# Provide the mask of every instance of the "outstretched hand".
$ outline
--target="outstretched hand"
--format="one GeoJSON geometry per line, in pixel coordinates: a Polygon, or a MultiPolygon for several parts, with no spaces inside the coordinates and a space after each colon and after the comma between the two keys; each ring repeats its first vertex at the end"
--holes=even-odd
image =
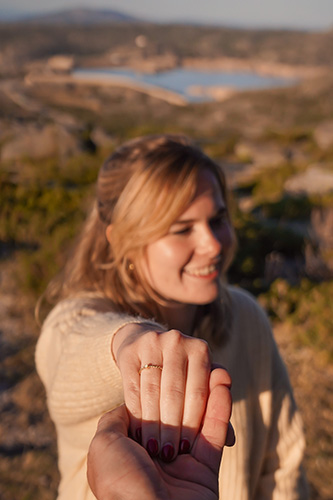
{"type": "Polygon", "coordinates": [[[218,474],[223,448],[227,441],[231,442],[229,422],[231,411],[230,378],[226,371],[222,369],[214,369],[211,374],[209,384],[209,395],[201,429],[197,436],[189,454],[178,455],[172,463],[166,463],[158,458],[152,458],[141,445],[129,437],[129,417],[127,408],[123,405],[104,415],[100,420],[96,434],[90,446],[88,457],[88,479],[91,489],[98,500],[109,500],[113,499],[126,500],[134,498],[138,500],[218,500],[218,474]]]}
{"type": "Polygon", "coordinates": [[[209,390],[209,380],[211,369],[210,351],[206,341],[188,336],[176,330],[160,331],[152,329],[152,325],[140,324],[130,324],[124,326],[116,335],[113,342],[113,351],[122,377],[124,400],[130,416],[130,435],[135,436],[153,457],[158,455],[166,461],[173,461],[179,450],[186,453],[192,446],[200,427],[206,406],[209,390]],[[146,366],[152,366],[155,368],[139,370],[146,366]]]}

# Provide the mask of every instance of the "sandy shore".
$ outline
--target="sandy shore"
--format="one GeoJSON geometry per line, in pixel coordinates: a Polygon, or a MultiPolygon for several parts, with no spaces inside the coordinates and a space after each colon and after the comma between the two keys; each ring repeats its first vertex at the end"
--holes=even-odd
{"type": "Polygon", "coordinates": [[[184,106],[189,103],[184,97],[177,93],[155,86],[139,82],[135,82],[127,78],[115,76],[113,77],[109,76],[105,78],[93,75],[89,76],[87,75],[83,78],[76,77],[71,74],[65,75],[60,75],[48,73],[42,74],[44,73],[30,73],[25,78],[25,84],[30,85],[44,83],[66,85],[64,84],[81,85],[110,86],[126,88],[144,93],[156,98],[161,99],[171,104],[179,106],[184,106]]]}
{"type": "Polygon", "coordinates": [[[256,59],[236,59],[224,57],[220,58],[211,59],[203,58],[187,58],[182,60],[182,66],[185,68],[209,70],[217,70],[229,72],[252,72],[262,76],[266,76],[302,79],[316,77],[326,73],[328,68],[318,66],[314,67],[310,66],[302,66],[300,65],[294,66],[278,63],[269,62],[256,59]]]}
{"type": "MultiPolygon", "coordinates": [[[[80,85],[111,86],[134,90],[178,106],[186,106],[190,101],[180,94],[157,86],[141,82],[137,82],[125,77],[107,75],[107,77],[85,74],[82,78],[73,75],[71,71],[59,73],[53,71],[47,66],[30,71],[25,78],[25,84],[30,85],[43,83],[65,85],[65,84],[80,85]]],[[[190,69],[209,71],[209,70],[231,72],[251,72],[259,75],[294,79],[299,81],[320,76],[326,73],[327,68],[302,66],[291,66],[283,64],[266,62],[254,59],[248,60],[233,59],[224,57],[216,59],[196,58],[184,58],[178,66],[174,60],[174,67],[170,68],[170,60],[167,70],[171,70],[178,67],[190,69]]],[[[222,101],[239,91],[234,88],[222,86],[192,86],[189,90],[190,94],[197,97],[209,98],[216,101],[222,101]]],[[[166,70],[161,63],[158,58],[151,58],[148,72],[160,72],[166,70]]],[[[136,60],[132,63],[130,59],[125,66],[138,71],[146,72],[145,61],[136,60]]],[[[109,69],[117,69],[113,65],[109,69]]],[[[105,67],[110,66],[105,63],[105,67]]]]}

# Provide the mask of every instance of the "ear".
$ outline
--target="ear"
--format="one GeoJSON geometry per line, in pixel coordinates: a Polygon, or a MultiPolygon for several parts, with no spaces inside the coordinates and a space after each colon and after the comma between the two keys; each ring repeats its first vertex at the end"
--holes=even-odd
{"type": "Polygon", "coordinates": [[[111,223],[110,225],[107,226],[106,231],[106,237],[109,243],[111,243],[112,227],[113,227],[111,223]]]}

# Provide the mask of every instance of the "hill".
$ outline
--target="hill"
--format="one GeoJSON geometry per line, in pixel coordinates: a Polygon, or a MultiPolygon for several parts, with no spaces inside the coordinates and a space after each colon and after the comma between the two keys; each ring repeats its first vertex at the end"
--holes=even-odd
{"type": "Polygon", "coordinates": [[[101,9],[79,8],[72,9],[65,9],[48,13],[29,14],[10,11],[0,11],[0,20],[7,22],[14,21],[18,23],[48,25],[55,25],[59,24],[64,25],[80,25],[82,26],[109,23],[125,23],[140,22],[138,18],[122,12],[112,9],[101,9]]]}
{"type": "Polygon", "coordinates": [[[175,65],[179,66],[184,65],[184,61],[198,59],[201,65],[204,59],[211,60],[214,68],[220,67],[220,60],[231,59],[251,66],[256,70],[254,63],[274,65],[278,64],[301,67],[324,67],[329,69],[333,68],[333,31],[315,33],[268,30],[264,31],[183,25],[165,25],[137,22],[132,17],[130,22],[110,21],[105,14],[103,22],[97,23],[101,17],[91,11],[82,12],[82,21],[78,23],[79,13],[66,11],[55,16],[59,22],[51,22],[47,16],[40,22],[31,20],[27,22],[4,23],[0,24],[0,77],[14,76],[25,71],[27,65],[40,61],[44,63],[46,59],[58,54],[74,56],[78,66],[110,66],[115,58],[120,58],[123,66],[131,65],[131,59],[139,63],[156,58],[168,57],[173,59],[175,65]],[[146,41],[145,48],[136,47],[135,40],[142,35],[146,41]]]}

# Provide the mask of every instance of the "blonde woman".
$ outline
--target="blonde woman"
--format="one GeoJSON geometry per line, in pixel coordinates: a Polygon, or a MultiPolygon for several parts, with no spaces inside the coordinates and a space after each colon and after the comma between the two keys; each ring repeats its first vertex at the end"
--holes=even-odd
{"type": "Polygon", "coordinates": [[[232,379],[233,414],[231,419],[237,438],[236,446],[225,450],[219,473],[219,496],[229,500],[306,498],[306,484],[301,464],[304,446],[301,421],[295,406],[287,374],[276,347],[266,317],[253,298],[243,291],[226,285],[224,277],[233,255],[235,240],[230,218],[225,178],[220,167],[185,137],[164,135],[140,138],[124,144],[102,166],[98,178],[95,204],[84,227],[79,241],[61,276],[50,284],[46,295],[58,302],[44,323],[36,354],[37,368],[46,388],[49,410],[57,428],[60,474],[59,500],[89,500],[95,498],[86,479],[87,452],[101,414],[125,402],[129,417],[129,434],[142,445],[153,459],[166,463],[173,462],[180,455],[190,453],[200,429],[206,407],[212,363],[218,363],[227,369],[232,379]]]}

